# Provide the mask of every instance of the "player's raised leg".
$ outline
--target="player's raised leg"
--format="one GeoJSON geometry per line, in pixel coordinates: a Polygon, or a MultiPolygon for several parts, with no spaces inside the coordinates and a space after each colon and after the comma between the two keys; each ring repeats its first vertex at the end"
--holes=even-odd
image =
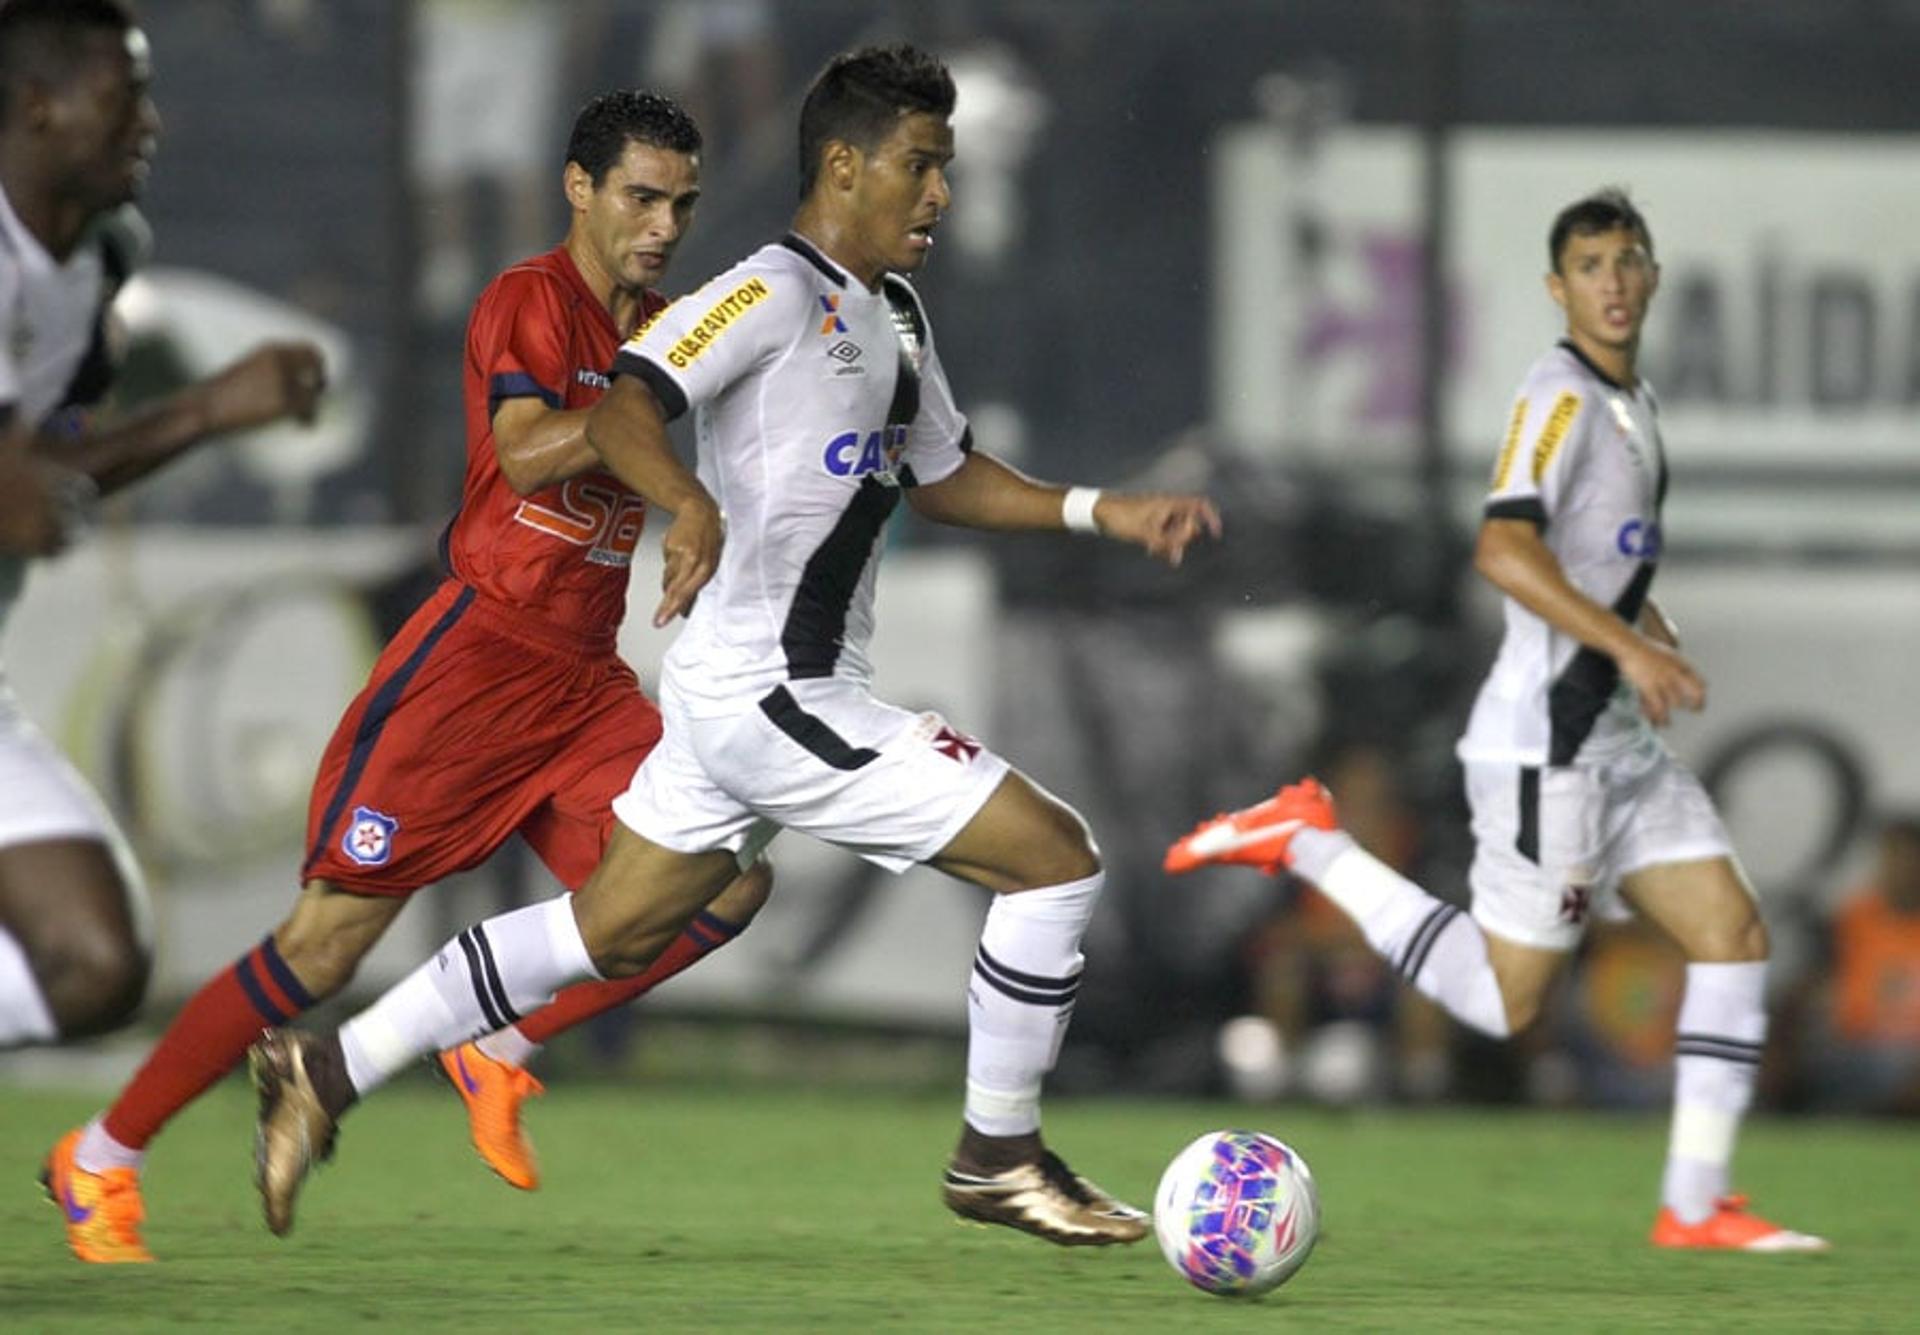
{"type": "Polygon", "coordinates": [[[1363,850],[1337,823],[1332,795],[1310,777],[1257,805],[1208,820],[1170,847],[1165,868],[1176,875],[1206,865],[1253,865],[1272,873],[1285,867],[1316,886],[1357,924],[1371,947],[1412,985],[1464,1023],[1493,1038],[1506,1038],[1532,1021],[1547,984],[1564,956],[1564,949],[1535,948],[1489,935],[1462,909],[1434,897],[1363,850]]]}
{"type": "Polygon", "coordinates": [[[1736,863],[1729,856],[1646,867],[1623,878],[1623,893],[1679,944],[1688,961],[1675,1042],[1675,1091],[1668,1152],[1662,1179],[1661,1204],[1650,1239],[1656,1246],[1773,1252],[1826,1250],[1826,1240],[1775,1225],[1746,1210],[1746,1198],[1730,1190],[1730,1166],[1741,1123],[1751,1103],[1768,1026],[1764,997],[1769,938],[1752,895],[1736,863]]]}
{"type": "Polygon", "coordinates": [[[981,935],[968,988],[969,1052],[962,1132],[943,1181],[943,1200],[962,1218],[1010,1226],[1067,1246],[1130,1243],[1146,1236],[1149,1218],[1073,1172],[1042,1140],[1039,1103],[1044,1078],[1054,1065],[1072,1014],[1084,960],[1080,946],[1104,881],[1102,863],[1080,816],[1015,772],[1009,772],[979,812],[932,862],[934,866],[996,892],[981,935]]]}

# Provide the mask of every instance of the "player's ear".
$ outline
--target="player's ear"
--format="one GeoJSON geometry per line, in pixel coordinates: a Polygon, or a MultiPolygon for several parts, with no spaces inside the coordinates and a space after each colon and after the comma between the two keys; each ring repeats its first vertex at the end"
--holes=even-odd
{"type": "Polygon", "coordinates": [[[1564,280],[1557,270],[1548,272],[1544,277],[1545,285],[1549,295],[1556,304],[1564,310],[1567,304],[1566,286],[1564,280]]]}
{"type": "Polygon", "coordinates": [[[570,205],[574,210],[584,212],[589,206],[595,187],[590,175],[578,162],[568,161],[563,172],[563,190],[570,205]]]}
{"type": "Polygon", "coordinates": [[[851,189],[858,177],[863,155],[857,147],[847,141],[835,139],[827,141],[822,151],[822,172],[826,179],[838,190],[845,191],[851,189]]]}

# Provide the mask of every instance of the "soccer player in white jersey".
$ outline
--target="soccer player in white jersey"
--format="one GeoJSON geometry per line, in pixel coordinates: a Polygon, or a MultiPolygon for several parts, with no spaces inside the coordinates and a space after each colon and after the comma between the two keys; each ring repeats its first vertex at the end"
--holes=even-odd
{"type": "Polygon", "coordinates": [[[1823,1250],[1825,1241],[1762,1220],[1729,1190],[1729,1164],[1764,1046],[1767,931],[1709,796],[1654,732],[1676,708],[1703,708],[1706,683],[1680,652],[1674,628],[1647,595],[1661,550],[1660,512],[1668,475],[1652,392],[1636,373],[1640,330],[1660,277],[1647,224],[1624,193],[1607,190],[1566,207],[1550,227],[1547,290],[1566,315],[1566,336],[1529,368],[1511,413],[1478,538],[1475,568],[1504,594],[1505,638],[1460,742],[1476,843],[1470,915],[1429,895],[1359,848],[1336,824],[1332,797],[1311,778],[1250,809],[1206,821],[1168,851],[1169,872],[1225,862],[1288,869],[1316,885],[1353,918],[1375,950],[1460,1021],[1498,1039],[1528,1027],[1592,913],[1626,901],[1675,940],[1689,962],[1677,1030],[1675,1107],[1653,1244],[1664,1247],[1784,1251],[1823,1250]]]}
{"type": "MultiPolygon", "coordinates": [[[[4,474],[40,482],[43,495],[9,499],[5,511],[29,510],[0,557],[0,622],[18,595],[27,557],[57,548],[71,535],[74,492],[116,490],[206,437],[291,415],[310,416],[323,379],[318,350],[306,344],[267,345],[215,376],[114,423],[95,428],[83,411],[103,394],[111,372],[105,337],[106,306],[134,259],[120,211],[144,182],[157,133],[145,37],[115,0],[9,0],[0,7],[0,413],[7,437],[4,474]]],[[[99,802],[50,743],[21,714],[0,674],[0,1049],[103,1032],[128,1019],[143,995],[149,961],[139,880],[99,802]]]]}
{"type": "Polygon", "coordinates": [[[643,969],[776,825],[813,834],[896,871],[924,862],[997,893],[978,944],[968,995],[970,1044],[963,1129],[943,1184],[945,1204],[966,1218],[1016,1227],[1065,1245],[1137,1242],[1148,1219],[1075,1174],[1042,1143],[1038,1100],[1079,989],[1082,938],[1102,884],[1101,860],[1080,817],[943,718],[891,707],[872,696],[867,652],[882,525],[900,500],[934,521],[980,528],[1098,531],[1178,564],[1190,542],[1220,530],[1216,510],[1204,497],[1108,493],[1036,483],[975,449],[949,389],[924,309],[902,276],[923,265],[947,205],[954,83],[937,60],[904,45],[837,57],[811,87],[801,114],[802,201],[790,232],[676,304],[622,348],[616,381],[589,421],[589,438],[628,483],[674,513],[660,618],[692,611],[662,670],[665,737],[614,806],[620,822],[599,868],[579,894],[493,918],[467,934],[481,949],[449,948],[331,1036],[273,1030],[253,1050],[262,1103],[257,1165],[270,1228],[286,1230],[299,1185],[348,1103],[418,1056],[488,1028],[489,997],[523,1009],[573,980],[643,969]],[[674,462],[664,422],[696,408],[698,479],[674,462]]]}

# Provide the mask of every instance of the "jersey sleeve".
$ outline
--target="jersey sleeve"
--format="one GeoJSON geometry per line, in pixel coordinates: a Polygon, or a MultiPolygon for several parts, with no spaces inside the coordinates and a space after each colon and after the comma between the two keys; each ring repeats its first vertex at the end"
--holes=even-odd
{"type": "Polygon", "coordinates": [[[567,298],[554,278],[529,267],[508,271],[489,288],[478,303],[469,327],[469,354],[486,384],[489,418],[506,399],[535,397],[554,410],[564,406],[569,373],[567,298]]]}
{"type": "Polygon", "coordinates": [[[613,373],[638,377],[652,389],[668,421],[716,398],[744,375],[774,357],[792,343],[801,324],[807,294],[793,277],[750,262],[735,266],[674,303],[645,324],[618,350],[613,373]]]}
{"type": "Polygon", "coordinates": [[[921,376],[919,408],[909,426],[905,454],[914,485],[931,485],[949,476],[959,468],[972,448],[969,426],[956,404],[944,370],[929,334],[921,376]]]}
{"type": "Polygon", "coordinates": [[[1578,454],[1590,414],[1589,395],[1568,382],[1530,381],[1515,401],[1494,470],[1490,491],[1482,511],[1485,519],[1523,519],[1544,530],[1557,509],[1571,470],[1571,460],[1578,454]]]}

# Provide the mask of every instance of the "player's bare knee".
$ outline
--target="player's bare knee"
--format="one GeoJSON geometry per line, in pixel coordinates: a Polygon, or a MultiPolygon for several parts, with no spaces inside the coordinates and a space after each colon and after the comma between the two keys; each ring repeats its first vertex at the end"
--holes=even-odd
{"type": "Polygon", "coordinates": [[[1754,962],[1767,959],[1770,951],[1770,938],[1764,922],[1757,912],[1751,912],[1716,923],[1696,934],[1688,952],[1689,960],[1698,963],[1727,963],[1754,962]]]}
{"type": "Polygon", "coordinates": [[[1032,866],[1026,872],[1027,888],[1064,884],[1089,878],[1102,872],[1103,864],[1099,850],[1085,821],[1073,809],[1059,803],[1047,803],[1046,808],[1047,838],[1034,849],[1032,866]]]}
{"type": "Polygon", "coordinates": [[[57,940],[45,943],[33,954],[37,978],[62,1038],[82,1038],[109,1032],[131,1020],[144,998],[151,971],[151,955],[130,934],[102,928],[67,932],[57,940]]]}

